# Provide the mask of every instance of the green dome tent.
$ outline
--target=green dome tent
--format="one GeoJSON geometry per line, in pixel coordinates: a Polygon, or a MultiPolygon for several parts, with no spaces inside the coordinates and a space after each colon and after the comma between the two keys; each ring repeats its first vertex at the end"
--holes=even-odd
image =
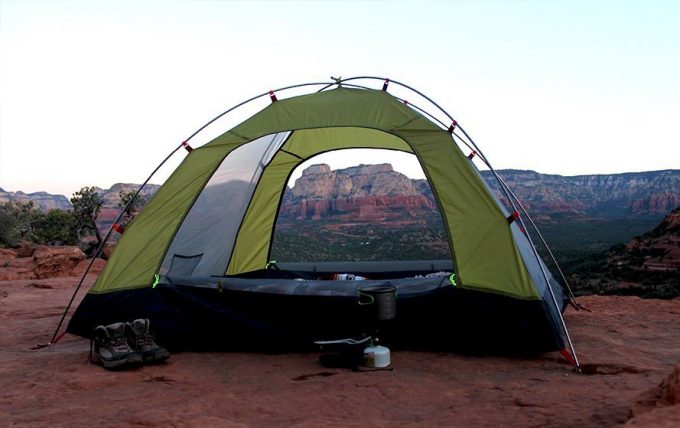
{"type": "Polygon", "coordinates": [[[412,153],[421,164],[439,207],[451,252],[449,260],[391,265],[334,264],[336,272],[381,272],[362,285],[388,283],[398,288],[399,319],[392,330],[392,340],[411,347],[431,340],[464,346],[474,344],[516,352],[564,350],[569,339],[561,314],[567,303],[561,287],[538,257],[516,211],[512,214],[497,200],[483,180],[472,160],[456,145],[456,137],[475,147],[467,135],[458,136],[457,122],[446,128],[433,116],[388,93],[386,80],[382,91],[353,84],[354,79],[345,79],[314,93],[282,99],[270,92],[272,103],[242,123],[204,145],[193,149],[184,141],[189,153],[124,233],[108,263],[70,321],[67,331],[88,337],[96,325],[140,317],[151,318],[161,342],[184,350],[214,346],[236,349],[253,343],[280,348],[308,344],[313,340],[354,333],[358,282],[310,280],[303,282],[291,277],[291,271],[324,272],[324,266],[296,265],[290,270],[283,263],[273,270],[269,264],[275,222],[288,179],[297,166],[320,153],[353,148],[380,148],[412,153]],[[398,278],[444,268],[455,273],[451,278],[398,278]]]}

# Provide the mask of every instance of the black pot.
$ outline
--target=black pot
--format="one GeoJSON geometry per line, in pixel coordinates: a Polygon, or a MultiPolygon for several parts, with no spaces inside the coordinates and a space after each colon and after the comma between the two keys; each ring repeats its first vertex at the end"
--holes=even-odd
{"type": "Polygon", "coordinates": [[[374,314],[377,320],[382,321],[393,320],[396,316],[396,309],[397,289],[393,286],[367,286],[358,288],[359,298],[359,305],[375,307],[374,314]]]}

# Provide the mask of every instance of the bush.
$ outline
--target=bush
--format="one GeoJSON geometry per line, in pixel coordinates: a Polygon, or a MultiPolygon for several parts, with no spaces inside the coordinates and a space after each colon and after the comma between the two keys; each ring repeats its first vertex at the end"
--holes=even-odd
{"type": "Polygon", "coordinates": [[[74,245],[78,243],[74,211],[63,211],[56,209],[51,210],[46,214],[35,208],[32,202],[21,204],[14,202],[0,204],[0,247],[17,247],[23,242],[51,245],[74,245]]]}
{"type": "Polygon", "coordinates": [[[75,192],[70,201],[72,203],[75,222],[75,230],[79,241],[81,237],[94,233],[98,244],[102,242],[102,237],[98,228],[96,221],[102,207],[103,201],[95,187],[83,187],[80,191],[75,192]]]}
{"type": "Polygon", "coordinates": [[[76,231],[76,221],[73,211],[64,211],[57,209],[52,209],[46,214],[42,214],[34,223],[34,230],[36,242],[48,245],[74,245],[78,244],[78,239],[76,231]]]}
{"type": "Polygon", "coordinates": [[[21,204],[16,202],[9,202],[0,205],[0,245],[7,247],[15,246],[24,241],[35,242],[34,225],[35,220],[43,213],[34,208],[33,202],[29,202],[21,204]]]}

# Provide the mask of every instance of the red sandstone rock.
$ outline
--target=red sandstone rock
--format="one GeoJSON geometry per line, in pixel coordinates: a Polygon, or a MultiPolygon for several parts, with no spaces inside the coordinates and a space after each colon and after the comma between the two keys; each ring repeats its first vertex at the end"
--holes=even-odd
{"type": "Polygon", "coordinates": [[[16,258],[17,256],[16,251],[11,249],[0,248],[0,263],[5,260],[10,259],[16,258]]]}
{"type": "Polygon", "coordinates": [[[33,259],[29,257],[27,258],[18,258],[4,259],[4,261],[0,261],[0,281],[27,279],[32,279],[37,278],[34,269],[33,259]]]}
{"type": "MultiPolygon", "coordinates": [[[[78,276],[82,275],[89,261],[78,247],[57,247],[39,246],[33,248],[32,257],[16,257],[17,251],[0,249],[0,281],[17,280],[43,279],[59,277],[78,276]]],[[[101,272],[106,262],[101,259],[96,259],[90,272],[96,274],[101,272]]]]}
{"type": "MultiPolygon", "coordinates": [[[[75,276],[77,277],[82,276],[85,270],[91,261],[91,259],[84,259],[79,262],[72,270],[70,273],[71,276],[75,276]]],[[[100,258],[96,258],[93,263],[88,273],[91,274],[98,274],[102,271],[106,264],[106,261],[100,258]]]]}
{"type": "MultiPolygon", "coordinates": [[[[445,353],[393,351],[393,371],[356,372],[320,367],[316,354],[181,353],[172,355],[168,363],[112,373],[86,363],[89,341],[68,334],[52,348],[32,351],[32,346],[49,341],[78,278],[56,278],[52,279],[0,282],[0,426],[219,426],[376,427],[409,426],[503,427],[609,427],[627,422],[629,404],[639,392],[656,386],[678,359],[679,329],[669,328],[680,320],[680,299],[665,301],[613,296],[609,297],[591,296],[579,301],[593,312],[566,310],[566,320],[583,364],[589,366],[591,375],[575,374],[556,352],[531,359],[445,353]]],[[[647,412],[629,421],[630,427],[678,426],[677,404],[647,412]]],[[[94,274],[86,279],[86,287],[94,282],[94,274]]],[[[85,293],[83,288],[76,301],[85,293]]]]}
{"type": "Polygon", "coordinates": [[[664,407],[654,409],[641,415],[629,420],[625,425],[626,428],[676,428],[680,427],[680,405],[676,405],[672,406],[664,407]]]}
{"type": "Polygon", "coordinates": [[[291,190],[293,196],[315,200],[330,199],[341,197],[355,197],[390,195],[415,195],[419,194],[412,180],[400,173],[393,170],[391,164],[367,165],[361,165],[331,172],[329,164],[318,164],[305,169],[291,190]]]}
{"type": "Polygon", "coordinates": [[[631,406],[630,415],[636,417],[642,414],[661,407],[680,405],[680,364],[676,364],[669,375],[657,386],[649,390],[638,396],[631,406]]]}
{"type": "Polygon", "coordinates": [[[642,199],[636,201],[631,204],[631,210],[635,213],[666,213],[680,205],[680,194],[672,191],[667,191],[663,192],[654,193],[642,199]]]}
{"type": "Polygon", "coordinates": [[[64,247],[30,246],[30,251],[24,249],[23,251],[0,250],[0,281],[6,281],[26,279],[39,279],[70,276],[72,271],[85,256],[79,248],[75,247],[64,247]],[[21,257],[20,255],[31,253],[30,257],[21,257]]]}
{"type": "Polygon", "coordinates": [[[339,197],[333,199],[315,200],[301,199],[297,205],[288,204],[281,207],[281,216],[300,219],[304,218],[317,220],[331,216],[337,221],[350,221],[377,222],[388,220],[392,221],[416,218],[422,217],[423,213],[436,213],[436,207],[434,202],[423,195],[379,195],[377,196],[339,197]]]}
{"type": "Polygon", "coordinates": [[[23,243],[16,251],[16,256],[20,258],[31,257],[37,247],[35,244],[27,243],[23,243]]]}
{"type": "Polygon", "coordinates": [[[85,258],[84,254],[78,247],[55,247],[39,246],[35,251],[33,255],[34,267],[35,276],[40,279],[45,278],[61,277],[70,276],[73,269],[79,262],[85,258]]]}

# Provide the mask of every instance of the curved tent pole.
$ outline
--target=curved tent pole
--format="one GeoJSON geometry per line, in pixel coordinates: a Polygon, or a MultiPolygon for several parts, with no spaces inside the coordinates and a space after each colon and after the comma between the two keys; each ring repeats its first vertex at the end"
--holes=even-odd
{"type": "Polygon", "coordinates": [[[101,253],[106,243],[112,234],[114,228],[120,220],[125,212],[131,205],[145,186],[160,168],[180,149],[186,144],[183,142],[174,149],[153,171],[143,183],[136,191],[134,195],[121,210],[99,245],[93,254],[74,291],[63,313],[51,339],[48,344],[40,347],[51,346],[55,344],[57,340],[57,336],[67,314],[75,299],[75,298],[95,260],[101,253]]]}
{"type": "MultiPolygon", "coordinates": [[[[280,88],[257,95],[240,103],[216,116],[199,128],[186,139],[176,148],[159,164],[145,181],[138,189],[135,194],[121,211],[116,219],[115,224],[122,218],[123,214],[148,182],[164,163],[181,148],[187,146],[187,143],[206,128],[222,117],[234,110],[257,99],[275,92],[279,92],[291,89],[303,87],[325,85],[318,92],[322,91],[334,85],[340,86],[345,82],[357,80],[386,80],[388,79],[375,76],[359,76],[345,79],[338,78],[333,82],[318,82],[293,85],[280,88]]],[[[429,97],[412,87],[401,82],[389,79],[389,82],[405,88],[417,94],[429,102],[450,119],[463,133],[472,146],[465,143],[465,145],[476,150],[489,168],[501,187],[514,209],[516,209],[514,202],[503,182],[482,152],[466,132],[450,114],[429,97]]],[[[46,346],[50,346],[54,344],[61,326],[81,286],[95,259],[101,252],[113,230],[113,225],[100,244],[83,274],[63,314],[51,340],[46,346]]],[[[539,262],[543,275],[555,305],[572,353],[577,367],[580,368],[575,351],[553,291],[543,267],[540,263],[540,258],[530,237],[527,235],[532,247],[535,256],[539,262]]],[[[414,107],[436,121],[443,126],[442,122],[421,108],[414,107]]],[[[521,217],[519,221],[523,224],[521,217]]],[[[360,85],[351,85],[356,87],[360,85]]]]}
{"type": "MultiPolygon", "coordinates": [[[[454,132],[454,135],[467,147],[477,152],[485,165],[489,168],[501,187],[501,191],[505,194],[514,209],[518,208],[511,201],[516,201],[518,206],[525,214],[529,220],[533,228],[537,233],[557,268],[563,281],[568,290],[570,299],[575,308],[579,308],[568,282],[551,250],[531,217],[526,209],[502,178],[498,175],[482,152],[463,128],[455,120],[451,115],[430,98],[413,88],[398,81],[390,80],[391,82],[404,87],[416,93],[431,103],[456,124],[470,142],[470,144],[454,132]]],[[[413,104],[409,103],[409,105],[435,121],[444,128],[447,126],[440,120],[425,110],[413,104]]],[[[360,79],[385,80],[383,78],[366,76],[350,78],[340,81],[340,83],[360,79]]],[[[366,87],[358,85],[346,85],[367,89],[366,87]]],[[[394,97],[401,101],[406,101],[396,96],[394,97]]],[[[333,85],[327,85],[324,89],[333,85]]]]}
{"type": "Polygon", "coordinates": [[[514,193],[509,187],[505,181],[501,179],[503,185],[512,196],[515,200],[529,221],[548,252],[558,271],[567,288],[571,302],[575,309],[580,310],[581,306],[577,302],[572,290],[568,283],[568,282],[555,257],[551,250],[547,244],[543,236],[531,217],[526,209],[514,193]]]}
{"type": "MultiPolygon", "coordinates": [[[[498,176],[503,187],[509,194],[529,220],[533,230],[537,233],[544,247],[548,252],[564,283],[567,289],[570,302],[575,309],[578,310],[582,309],[581,305],[577,303],[576,298],[558,262],[551,249],[544,238],[538,227],[533,220],[527,209],[523,205],[519,199],[502,178],[498,176]]],[[[472,150],[476,150],[457,134],[454,131],[454,135],[465,145],[472,150]]],[[[487,160],[481,154],[480,158],[484,164],[488,166],[487,160]]]]}
{"type": "MultiPolygon", "coordinates": [[[[570,303],[577,310],[582,309],[581,305],[577,303],[576,298],[570,285],[551,249],[544,238],[537,225],[536,225],[528,211],[503,179],[499,176],[497,176],[506,192],[509,193],[512,198],[517,204],[529,221],[532,226],[532,228],[538,235],[544,247],[548,252],[564,283],[567,289],[570,303]]],[[[453,135],[459,139],[465,146],[474,151],[473,147],[457,134],[454,131],[453,135]]],[[[489,166],[487,160],[480,154],[480,158],[485,165],[489,166]]],[[[443,125],[441,121],[438,122],[443,125]]]]}
{"type": "Polygon", "coordinates": [[[242,106],[247,104],[257,99],[268,95],[272,92],[281,92],[287,90],[304,87],[312,86],[327,85],[326,87],[334,85],[336,83],[320,82],[314,82],[312,83],[307,83],[287,86],[268,91],[250,98],[228,109],[221,113],[216,116],[199,128],[186,139],[185,142],[189,141],[206,128],[222,117],[231,112],[242,106]]]}
{"type": "MultiPolygon", "coordinates": [[[[545,281],[558,314],[560,322],[564,330],[571,353],[574,359],[576,369],[580,370],[580,365],[576,353],[560,308],[544,267],[532,239],[527,232],[526,236],[530,243],[535,257],[539,265],[543,277],[545,281]]],[[[458,127],[472,145],[483,159],[498,182],[502,190],[505,194],[514,210],[518,210],[513,199],[510,195],[507,188],[503,184],[502,180],[497,173],[491,166],[487,158],[463,128],[459,125],[458,127]]],[[[520,216],[519,220],[521,225],[526,228],[523,220],[520,216]]]]}
{"type": "MultiPolygon", "coordinates": [[[[152,172],[136,191],[134,195],[120,211],[113,224],[93,254],[88,265],[82,275],[59,321],[51,339],[47,344],[37,346],[37,349],[52,346],[61,338],[58,334],[69,311],[81,287],[95,260],[101,253],[112,234],[114,227],[120,220],[125,212],[159,169],[182,147],[188,147],[188,142],[198,134],[219,119],[238,108],[257,99],[270,94],[270,90],[266,92],[252,97],[226,110],[213,118],[195,131],[170,153],[152,172]]],[[[302,87],[324,85],[328,85],[328,82],[315,82],[288,86],[272,90],[272,92],[279,92],[291,89],[302,87]]]]}
{"type": "MultiPolygon", "coordinates": [[[[450,114],[430,98],[419,91],[405,84],[390,79],[390,82],[410,90],[419,95],[436,107],[454,123],[458,127],[481,157],[496,179],[503,193],[504,193],[514,210],[518,210],[514,202],[502,180],[483,153],[464,129],[450,114]]],[[[562,326],[564,330],[572,356],[573,356],[576,368],[580,370],[580,365],[571,339],[558,303],[551,285],[531,237],[527,234],[527,238],[531,244],[534,255],[536,258],[556,309],[562,326]]],[[[378,77],[368,76],[361,76],[337,81],[338,85],[343,82],[361,79],[380,80],[385,80],[378,77]]],[[[519,218],[520,223],[524,227],[523,219],[519,218]]]]}

